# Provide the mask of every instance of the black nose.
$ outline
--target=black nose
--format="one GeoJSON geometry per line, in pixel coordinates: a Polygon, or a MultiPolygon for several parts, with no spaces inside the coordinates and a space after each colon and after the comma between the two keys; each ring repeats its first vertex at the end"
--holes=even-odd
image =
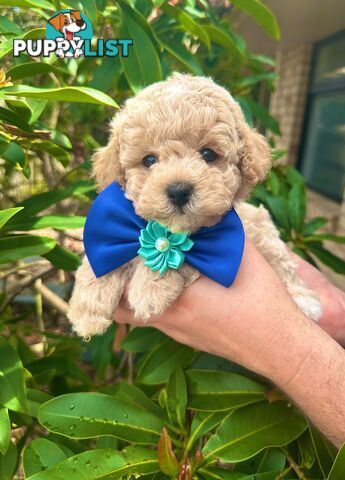
{"type": "Polygon", "coordinates": [[[191,185],[187,183],[174,183],[176,184],[169,185],[167,188],[167,195],[171,202],[175,205],[181,207],[185,205],[189,200],[191,196],[193,189],[192,185],[191,185]]]}
{"type": "Polygon", "coordinates": [[[84,21],[82,19],[80,20],[76,20],[76,24],[80,27],[82,27],[84,25],[84,21]]]}

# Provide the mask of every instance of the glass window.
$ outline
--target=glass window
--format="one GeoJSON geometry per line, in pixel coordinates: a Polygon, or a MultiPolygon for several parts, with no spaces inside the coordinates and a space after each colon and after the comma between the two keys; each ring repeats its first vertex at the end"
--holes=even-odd
{"type": "Polygon", "coordinates": [[[341,202],[345,192],[345,31],[323,41],[315,46],[312,74],[308,103],[306,127],[304,131],[303,146],[301,157],[300,167],[309,187],[337,201],[341,202]]]}

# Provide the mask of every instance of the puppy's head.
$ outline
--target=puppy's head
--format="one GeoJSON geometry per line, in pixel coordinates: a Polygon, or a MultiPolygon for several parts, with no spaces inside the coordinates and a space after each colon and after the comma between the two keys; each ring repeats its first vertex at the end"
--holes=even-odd
{"type": "Polygon", "coordinates": [[[265,138],[246,124],[240,107],[225,90],[208,78],[176,74],[166,81],[155,84],[143,90],[135,97],[128,100],[123,108],[112,121],[109,143],[94,155],[94,174],[101,190],[115,179],[123,186],[129,198],[133,201],[137,214],[148,220],[155,220],[165,225],[172,231],[185,231],[192,232],[203,226],[216,224],[235,202],[244,198],[251,187],[264,178],[270,166],[269,150],[265,138]]]}
{"type": "Polygon", "coordinates": [[[76,10],[72,10],[67,13],[61,13],[49,19],[49,23],[57,30],[61,32],[67,31],[72,32],[77,32],[85,28],[86,26],[84,21],[81,17],[80,11],[76,10]]]}

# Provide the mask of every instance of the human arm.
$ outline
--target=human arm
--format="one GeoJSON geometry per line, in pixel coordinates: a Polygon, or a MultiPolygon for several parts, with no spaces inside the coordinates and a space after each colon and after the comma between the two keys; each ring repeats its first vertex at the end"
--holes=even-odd
{"type": "MultiPolygon", "coordinates": [[[[149,325],[159,329],[179,342],[232,360],[268,378],[284,391],[305,413],[311,420],[337,447],[345,440],[345,352],[330,336],[301,312],[288,294],[282,282],[257,250],[247,241],[238,277],[229,290],[204,277],[201,278],[185,290],[175,303],[162,316],[150,318],[149,325]]],[[[135,323],[124,298],[114,317],[122,323],[135,323]]]]}

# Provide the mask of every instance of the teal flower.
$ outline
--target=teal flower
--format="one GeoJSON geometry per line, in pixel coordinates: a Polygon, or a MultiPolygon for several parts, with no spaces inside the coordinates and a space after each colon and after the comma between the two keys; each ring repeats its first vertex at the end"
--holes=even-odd
{"type": "Polygon", "coordinates": [[[185,261],[184,251],[188,251],[193,247],[194,243],[188,236],[187,232],[175,233],[171,233],[166,227],[155,221],[150,221],[147,225],[145,229],[141,230],[139,240],[141,247],[137,253],[145,260],[144,264],[154,271],[159,271],[161,275],[165,273],[168,268],[179,269],[185,261]]]}

